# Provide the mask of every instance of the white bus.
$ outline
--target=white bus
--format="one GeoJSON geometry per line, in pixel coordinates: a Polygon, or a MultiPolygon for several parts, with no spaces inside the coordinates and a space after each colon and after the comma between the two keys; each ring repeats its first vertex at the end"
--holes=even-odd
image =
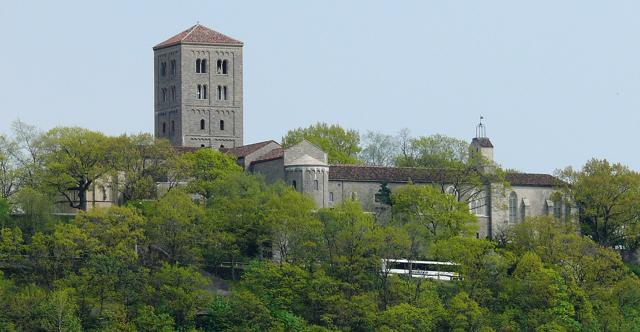
{"type": "Polygon", "coordinates": [[[382,273],[405,275],[416,278],[422,278],[448,281],[461,279],[459,272],[459,264],[451,262],[427,261],[416,261],[404,259],[382,259],[382,273]]]}

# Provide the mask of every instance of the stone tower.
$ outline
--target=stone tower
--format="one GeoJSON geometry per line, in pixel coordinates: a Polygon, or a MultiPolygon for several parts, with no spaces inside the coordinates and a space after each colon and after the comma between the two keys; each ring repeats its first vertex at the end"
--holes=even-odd
{"type": "Polygon", "coordinates": [[[173,146],[227,148],[231,148],[243,145],[243,68],[242,51],[243,43],[199,24],[197,24],[153,47],[154,53],[154,119],[155,137],[168,139],[173,146]]]}

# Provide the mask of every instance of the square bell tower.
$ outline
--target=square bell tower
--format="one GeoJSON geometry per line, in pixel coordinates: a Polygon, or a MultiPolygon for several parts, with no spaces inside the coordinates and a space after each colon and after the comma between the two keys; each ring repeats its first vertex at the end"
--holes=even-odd
{"type": "Polygon", "coordinates": [[[197,24],[153,47],[154,55],[154,137],[168,139],[173,146],[197,147],[230,148],[243,145],[243,62],[242,53],[243,43],[199,24],[197,24]]]}

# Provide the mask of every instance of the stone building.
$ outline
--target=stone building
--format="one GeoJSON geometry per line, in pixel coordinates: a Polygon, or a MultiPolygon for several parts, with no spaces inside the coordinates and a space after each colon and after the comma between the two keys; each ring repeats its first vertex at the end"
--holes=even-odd
{"type": "Polygon", "coordinates": [[[168,139],[174,146],[225,148],[241,146],[243,142],[243,76],[242,51],[243,43],[201,25],[197,24],[153,47],[154,53],[154,129],[156,137],[168,139]]]}
{"type": "MultiPolygon", "coordinates": [[[[306,194],[313,198],[318,207],[329,208],[346,200],[357,200],[365,211],[376,213],[387,211],[389,207],[378,201],[377,196],[383,185],[387,186],[391,191],[408,183],[430,185],[437,181],[434,169],[399,167],[388,167],[357,165],[330,165],[327,161],[327,154],[317,147],[306,141],[285,150],[273,140],[225,150],[229,154],[235,156],[246,171],[263,174],[268,182],[283,181],[302,193],[306,194]]],[[[573,212],[572,207],[561,200],[553,200],[558,180],[549,174],[517,173],[506,173],[505,179],[510,185],[504,189],[503,184],[487,184],[482,190],[485,194],[469,202],[470,209],[477,217],[479,224],[478,237],[496,237],[510,225],[521,222],[525,217],[543,215],[553,215],[559,218],[570,218],[573,212]]],[[[488,138],[473,138],[470,148],[477,148],[479,143],[485,157],[493,156],[493,146],[488,138]]]]}
{"type": "MultiPolygon", "coordinates": [[[[268,182],[282,181],[313,198],[318,207],[329,208],[346,200],[357,200],[367,212],[382,213],[389,208],[377,200],[376,195],[383,185],[392,190],[407,183],[432,184],[436,181],[434,171],[429,169],[351,165],[329,165],[326,152],[306,141],[286,149],[273,140],[243,146],[242,42],[197,24],[154,47],[155,137],[168,139],[174,146],[189,149],[203,147],[219,149],[236,157],[238,162],[246,171],[263,174],[268,182]]],[[[471,211],[476,215],[480,225],[478,237],[497,237],[508,225],[517,223],[529,216],[552,214],[558,218],[570,218],[573,209],[561,201],[553,201],[557,179],[548,174],[508,173],[505,178],[510,185],[487,183],[476,198],[468,200],[471,211]]],[[[484,171],[491,172],[494,146],[486,135],[484,126],[480,123],[470,144],[470,149],[490,162],[484,171]]]]}

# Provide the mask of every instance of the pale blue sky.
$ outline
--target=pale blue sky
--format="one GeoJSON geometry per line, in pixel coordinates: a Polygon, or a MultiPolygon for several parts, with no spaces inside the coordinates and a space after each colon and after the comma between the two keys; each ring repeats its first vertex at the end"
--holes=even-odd
{"type": "Polygon", "coordinates": [[[152,131],[153,107],[152,46],[198,22],[245,42],[245,143],[280,138],[287,130],[319,121],[339,124],[362,131],[369,129],[393,133],[407,126],[414,135],[444,134],[470,140],[479,115],[484,114],[497,161],[505,167],[534,172],[549,172],[568,165],[580,166],[591,157],[607,158],[640,169],[640,156],[637,152],[640,97],[639,1],[490,1],[293,1],[27,1],[4,0],[0,12],[0,28],[2,32],[0,91],[0,132],[8,132],[10,120],[18,118],[46,129],[59,125],[77,125],[111,134],[152,131]]]}

